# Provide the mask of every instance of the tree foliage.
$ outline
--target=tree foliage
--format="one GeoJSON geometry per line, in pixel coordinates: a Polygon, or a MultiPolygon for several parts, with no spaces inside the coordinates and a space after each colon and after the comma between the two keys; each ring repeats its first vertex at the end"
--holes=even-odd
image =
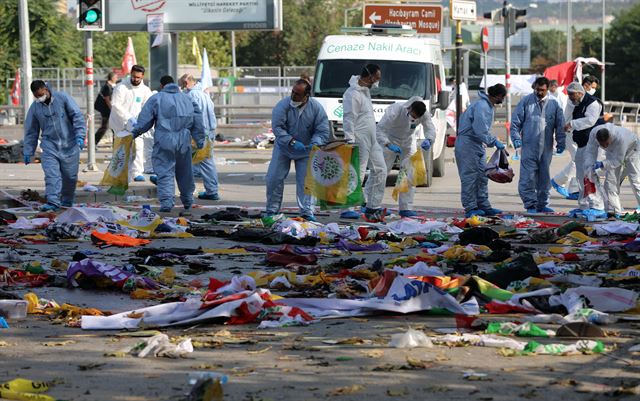
{"type": "Polygon", "coordinates": [[[196,58],[192,52],[192,44],[193,38],[195,36],[201,53],[206,48],[210,65],[220,67],[231,66],[231,51],[230,34],[217,32],[180,32],[178,43],[178,64],[197,64],[196,58]]]}
{"type": "Polygon", "coordinates": [[[640,3],[625,12],[620,12],[612,23],[610,29],[607,33],[606,49],[607,53],[607,62],[612,62],[613,66],[607,66],[606,87],[607,98],[636,102],[640,102],[640,91],[637,84],[637,67],[640,62],[640,3]]]}
{"type": "Polygon", "coordinates": [[[128,41],[128,37],[132,38],[137,63],[144,66],[149,66],[149,34],[142,32],[93,32],[93,39],[94,67],[120,67],[124,53],[125,53],[128,41]]]}
{"type": "MultiPolygon", "coordinates": [[[[82,46],[77,46],[81,42],[81,34],[77,32],[71,20],[55,11],[55,3],[49,0],[30,0],[28,4],[32,59],[32,66],[37,67],[82,67],[82,46]]],[[[6,74],[12,75],[11,71],[15,71],[20,65],[20,44],[18,0],[1,0],[0,5],[0,55],[0,69],[6,74]]]]}

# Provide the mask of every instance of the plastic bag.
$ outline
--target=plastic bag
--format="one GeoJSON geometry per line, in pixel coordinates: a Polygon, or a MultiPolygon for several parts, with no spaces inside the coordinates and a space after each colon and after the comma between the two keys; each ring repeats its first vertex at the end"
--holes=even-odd
{"type": "Polygon", "coordinates": [[[509,165],[508,158],[509,154],[503,149],[494,152],[486,166],[485,171],[486,176],[492,181],[500,183],[508,183],[512,182],[514,175],[512,168],[509,165]]]}
{"type": "Polygon", "coordinates": [[[421,331],[416,330],[412,329],[408,329],[407,332],[393,335],[389,344],[391,347],[400,348],[412,348],[421,347],[432,348],[433,344],[431,340],[421,331]]]}
{"type": "Polygon", "coordinates": [[[394,189],[392,193],[393,199],[397,201],[400,193],[407,192],[413,187],[426,184],[426,176],[427,174],[422,149],[420,149],[411,156],[403,161],[402,165],[400,168],[394,189]]]}
{"type": "Polygon", "coordinates": [[[108,168],[105,171],[102,179],[99,185],[110,185],[109,193],[116,195],[124,195],[128,187],[128,174],[129,166],[132,162],[135,155],[135,146],[132,134],[127,131],[120,131],[115,136],[113,147],[113,155],[108,168]]]}
{"type": "Polygon", "coordinates": [[[209,138],[205,138],[204,145],[202,149],[197,149],[192,140],[192,144],[193,148],[192,153],[192,164],[196,164],[200,163],[208,158],[210,159],[213,146],[213,142],[209,138]]]}

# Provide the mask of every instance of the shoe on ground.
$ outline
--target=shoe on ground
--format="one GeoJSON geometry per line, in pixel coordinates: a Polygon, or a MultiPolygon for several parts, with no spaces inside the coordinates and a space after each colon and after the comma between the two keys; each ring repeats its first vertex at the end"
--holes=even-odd
{"type": "Polygon", "coordinates": [[[487,209],[484,209],[483,211],[485,216],[495,216],[503,213],[503,211],[499,209],[491,208],[487,209]]]}
{"type": "Polygon", "coordinates": [[[217,201],[220,200],[220,197],[218,193],[210,194],[205,193],[207,192],[200,192],[198,195],[198,199],[207,200],[217,201]]]}
{"type": "Polygon", "coordinates": [[[172,211],[172,208],[170,207],[161,207],[159,210],[159,212],[164,213],[168,213],[172,211]]]}
{"type": "Polygon", "coordinates": [[[55,205],[48,203],[46,203],[39,208],[40,211],[45,212],[58,211],[59,209],[59,207],[55,205]]]}
{"type": "Polygon", "coordinates": [[[551,182],[552,187],[561,195],[566,198],[569,196],[568,190],[563,186],[561,186],[555,182],[556,181],[552,179],[551,182]]]}
{"type": "Polygon", "coordinates": [[[482,210],[478,209],[473,209],[466,212],[465,213],[465,217],[468,218],[475,216],[484,216],[485,214],[486,213],[482,210]]]}
{"type": "Polygon", "coordinates": [[[556,212],[552,209],[548,207],[544,207],[544,208],[537,209],[537,212],[540,213],[554,213],[556,212]]]}
{"type": "Polygon", "coordinates": [[[135,183],[136,182],[145,182],[146,180],[146,179],[143,175],[139,175],[134,178],[135,183]]]}
{"type": "Polygon", "coordinates": [[[367,208],[365,211],[364,217],[365,221],[372,223],[379,223],[384,222],[384,219],[386,215],[386,209],[378,208],[380,209],[375,209],[367,208]]]}
{"type": "Polygon", "coordinates": [[[583,215],[584,211],[582,209],[578,208],[577,208],[569,211],[567,215],[569,216],[567,217],[575,217],[573,218],[583,217],[583,215]]]}
{"type": "Polygon", "coordinates": [[[570,194],[566,197],[566,199],[571,200],[578,200],[579,198],[579,192],[575,192],[570,194]]]}
{"type": "Polygon", "coordinates": [[[301,215],[300,217],[309,222],[318,222],[317,218],[314,217],[316,216],[310,215],[301,215]]]}
{"type": "Polygon", "coordinates": [[[152,183],[157,186],[157,184],[158,180],[156,175],[152,175],[154,176],[150,176],[150,178],[149,178],[151,182],[152,183]]]}
{"type": "Polygon", "coordinates": [[[348,210],[341,213],[340,216],[341,219],[358,219],[361,217],[361,213],[358,212],[354,210],[348,210]]]}
{"type": "Polygon", "coordinates": [[[537,209],[535,208],[527,208],[526,211],[528,214],[534,214],[538,213],[537,209]]]}
{"type": "Polygon", "coordinates": [[[400,216],[404,218],[409,218],[418,216],[418,213],[412,210],[400,210],[399,213],[400,216]]]}

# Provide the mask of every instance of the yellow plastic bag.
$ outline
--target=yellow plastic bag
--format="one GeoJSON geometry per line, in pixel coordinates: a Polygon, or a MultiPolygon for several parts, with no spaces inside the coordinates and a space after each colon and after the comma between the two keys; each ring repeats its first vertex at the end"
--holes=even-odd
{"type": "Polygon", "coordinates": [[[213,148],[213,143],[209,138],[205,138],[204,145],[202,149],[197,149],[195,145],[192,140],[192,164],[196,164],[200,163],[210,157],[211,157],[211,153],[213,148]]]}
{"type": "Polygon", "coordinates": [[[49,387],[46,382],[35,382],[30,380],[19,378],[15,379],[0,385],[0,398],[9,400],[30,401],[55,401],[55,398],[45,394],[39,394],[48,391],[49,387]]]}
{"type": "Polygon", "coordinates": [[[112,158],[107,169],[105,171],[100,184],[104,186],[110,185],[111,187],[108,192],[115,195],[124,195],[128,187],[128,172],[130,163],[132,163],[135,152],[135,146],[132,134],[126,131],[121,131],[115,135],[112,158]]]}
{"type": "Polygon", "coordinates": [[[423,151],[420,149],[403,162],[403,166],[401,166],[392,195],[393,199],[397,201],[399,193],[408,192],[411,186],[412,187],[426,184],[426,169],[423,156],[423,151]]]}

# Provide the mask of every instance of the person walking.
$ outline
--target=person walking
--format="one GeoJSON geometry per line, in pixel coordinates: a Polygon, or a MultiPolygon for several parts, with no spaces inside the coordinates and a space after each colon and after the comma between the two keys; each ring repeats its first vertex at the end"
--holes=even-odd
{"type": "Polygon", "coordinates": [[[40,138],[42,151],[41,162],[45,177],[45,188],[46,204],[41,207],[41,211],[54,211],[62,207],[73,207],[79,164],[80,152],[83,148],[86,135],[86,124],[82,112],[72,97],[61,91],[52,91],[43,80],[34,80],[30,85],[30,89],[36,101],[29,107],[24,126],[24,145],[23,150],[24,162],[27,166],[32,160],[40,138]]]}
{"type": "Polygon", "coordinates": [[[96,147],[104,135],[109,129],[109,122],[111,111],[111,100],[113,89],[116,85],[118,80],[118,75],[114,71],[107,74],[107,80],[101,89],[99,94],[94,103],[94,109],[98,111],[101,115],[101,124],[95,135],[95,143],[96,147]]]}

